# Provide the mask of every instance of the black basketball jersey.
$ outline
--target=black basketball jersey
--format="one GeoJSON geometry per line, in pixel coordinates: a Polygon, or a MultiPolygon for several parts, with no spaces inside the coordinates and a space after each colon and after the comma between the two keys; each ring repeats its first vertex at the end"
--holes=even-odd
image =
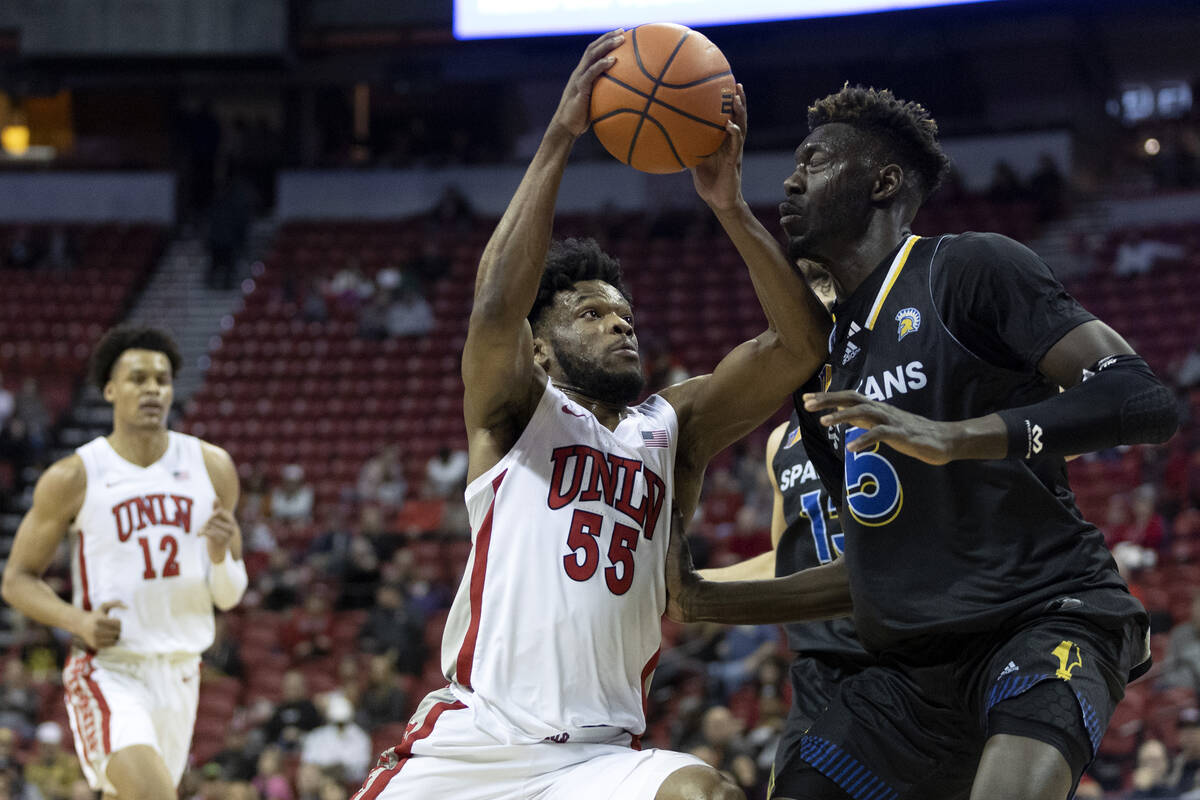
{"type": "MultiPolygon", "coordinates": [[[[794,411],[771,464],[772,477],[781,493],[786,526],[776,547],[775,575],[781,577],[829,562],[842,555],[844,544],[837,512],[800,440],[799,416],[794,411]]],[[[867,658],[849,618],[824,622],[785,624],[790,650],[807,655],[824,654],[850,657],[856,660],[867,658]]]]}
{"type": "MultiPolygon", "coordinates": [[[[924,637],[990,630],[1055,604],[1055,610],[1078,609],[1103,626],[1146,612],[1128,592],[1096,527],[1082,519],[1068,485],[1064,459],[1040,456],[1029,460],[959,460],[939,467],[923,463],[883,445],[861,453],[846,452],[844,445],[864,432],[856,427],[822,428],[813,414],[802,413],[805,443],[829,490],[840,494],[842,525],[858,635],[869,651],[896,648],[918,652],[924,637]],[[1082,603],[1060,602],[1062,597],[1082,599],[1082,603]]],[[[1036,370],[1043,356],[1067,331],[1094,318],[1066,293],[1047,267],[1030,249],[995,233],[928,238],[910,237],[835,309],[827,364],[815,380],[830,391],[849,389],[934,420],[958,421],[1036,402],[1052,396],[1058,389],[1036,370]]]]}

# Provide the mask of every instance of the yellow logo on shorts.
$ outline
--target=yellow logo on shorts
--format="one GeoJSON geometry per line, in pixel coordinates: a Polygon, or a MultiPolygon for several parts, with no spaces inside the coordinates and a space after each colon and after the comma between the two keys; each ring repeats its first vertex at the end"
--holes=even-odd
{"type": "Polygon", "coordinates": [[[1069,681],[1072,676],[1072,671],[1082,665],[1082,660],[1079,647],[1070,641],[1063,640],[1051,653],[1059,659],[1060,667],[1056,672],[1056,676],[1064,680],[1069,681]],[[1070,662],[1072,648],[1074,648],[1075,658],[1074,662],[1070,662]]]}

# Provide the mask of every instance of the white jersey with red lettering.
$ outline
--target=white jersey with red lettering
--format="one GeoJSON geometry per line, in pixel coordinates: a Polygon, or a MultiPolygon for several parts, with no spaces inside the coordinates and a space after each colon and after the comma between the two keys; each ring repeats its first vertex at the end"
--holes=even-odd
{"type": "Polygon", "coordinates": [[[123,623],[118,644],[103,651],[108,656],[200,653],[212,644],[214,633],[213,603],[207,580],[211,565],[205,539],[197,534],[212,514],[216,494],[203,458],[200,439],[171,430],[167,449],[159,460],[144,468],[118,456],[105,437],[99,437],[77,449],[87,472],[84,504],[71,527],[73,603],[88,611],[114,599],[126,605],[109,612],[123,623]]]}
{"type": "Polygon", "coordinates": [[[669,537],[678,421],[671,404],[656,394],[629,412],[611,432],[590,413],[549,382],[524,432],[506,455],[465,489],[474,545],[448,619],[442,647],[443,670],[456,697],[472,711],[475,725],[505,743],[609,741],[626,733],[635,739],[645,730],[644,696],[658,658],[666,599],[664,568],[669,537]]]}

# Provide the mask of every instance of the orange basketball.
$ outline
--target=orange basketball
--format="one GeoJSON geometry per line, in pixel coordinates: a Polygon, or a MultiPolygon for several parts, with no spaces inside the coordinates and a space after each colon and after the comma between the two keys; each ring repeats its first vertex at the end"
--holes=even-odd
{"type": "Polygon", "coordinates": [[[703,35],[685,26],[669,23],[651,23],[627,31],[625,41],[610,53],[617,60],[595,83],[591,97],[590,113],[593,130],[605,148],[618,160],[651,174],[676,172],[695,165],[718,148],[726,136],[725,125],[732,113],[736,84],[727,59],[715,45],[703,35]]]}

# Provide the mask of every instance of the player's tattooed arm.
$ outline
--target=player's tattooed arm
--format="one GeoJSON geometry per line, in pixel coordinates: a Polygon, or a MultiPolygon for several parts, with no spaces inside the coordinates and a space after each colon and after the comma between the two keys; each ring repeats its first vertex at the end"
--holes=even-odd
{"type": "Polygon", "coordinates": [[[668,601],[667,614],[671,619],[682,622],[714,622],[726,624],[769,624],[825,620],[848,616],[853,610],[848,578],[842,559],[776,579],[720,582],[705,580],[696,572],[687,543],[682,515],[677,507],[673,514],[666,575],[668,601]]]}
{"type": "Polygon", "coordinates": [[[125,605],[110,599],[89,612],[77,607],[59,597],[43,577],[73,520],[81,507],[86,489],[86,473],[80,456],[72,455],[52,465],[40,478],[35,488],[32,506],[20,523],[4,572],[0,593],[8,604],[26,616],[40,623],[65,630],[77,637],[93,650],[113,645],[120,638],[121,620],[109,616],[109,611],[125,605]]]}

